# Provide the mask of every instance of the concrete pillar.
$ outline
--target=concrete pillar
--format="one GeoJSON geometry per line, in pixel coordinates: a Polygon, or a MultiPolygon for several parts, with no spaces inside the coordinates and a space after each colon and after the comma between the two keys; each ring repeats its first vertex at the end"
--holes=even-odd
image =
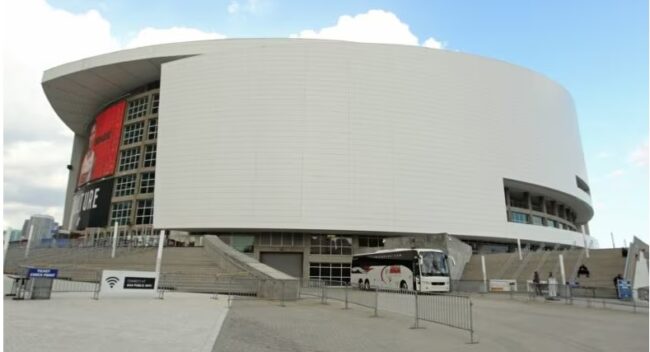
{"type": "Polygon", "coordinates": [[[524,192],[525,202],[526,202],[528,211],[527,212],[528,216],[528,220],[527,222],[528,224],[532,224],[532,200],[529,192],[524,192]]]}
{"type": "MultiPolygon", "coordinates": [[[[87,137],[85,137],[75,134],[73,141],[72,152],[70,163],[72,169],[68,171],[68,179],[65,198],[63,218],[62,219],[62,229],[72,230],[71,227],[75,224],[70,224],[70,219],[74,194],[75,189],[77,185],[79,170],[83,156],[87,143],[87,137]]],[[[66,167],[65,165],[61,165],[61,167],[66,167]]]]}
{"type": "Polygon", "coordinates": [[[507,221],[511,221],[512,217],[511,212],[510,190],[506,186],[505,191],[505,197],[507,213],[507,221]]]}
{"type": "MultiPolygon", "coordinates": [[[[546,201],[544,197],[543,196],[539,199],[541,199],[542,211],[545,214],[547,214],[547,210],[546,201]]],[[[542,219],[542,224],[543,226],[547,226],[547,219],[548,218],[544,217],[542,219]]]]}

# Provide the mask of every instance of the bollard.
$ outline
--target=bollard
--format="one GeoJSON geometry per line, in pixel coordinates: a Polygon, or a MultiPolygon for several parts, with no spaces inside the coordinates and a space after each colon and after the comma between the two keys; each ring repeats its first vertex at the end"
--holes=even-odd
{"type": "Polygon", "coordinates": [[[414,296],[415,302],[415,312],[414,314],[415,318],[415,322],[413,327],[411,328],[414,329],[418,329],[423,328],[419,326],[419,307],[418,296],[418,292],[416,289],[415,292],[414,296]]]}
{"type": "Polygon", "coordinates": [[[637,301],[633,299],[635,298],[632,299],[633,305],[633,313],[636,313],[637,311],[636,302],[637,301]]]}
{"type": "Polygon", "coordinates": [[[321,304],[327,304],[326,299],[326,288],[324,283],[322,281],[321,284],[321,304]]]}
{"type": "Polygon", "coordinates": [[[379,288],[375,287],[375,296],[374,313],[373,317],[378,317],[378,289],[379,288]]]}
{"type": "Polygon", "coordinates": [[[473,328],[473,317],[472,310],[473,304],[470,298],[469,307],[470,331],[470,344],[474,344],[478,342],[475,342],[473,337],[474,333],[473,328]]]}
{"type": "Polygon", "coordinates": [[[228,292],[228,306],[230,309],[232,302],[232,275],[229,279],[228,292]]]}
{"type": "Polygon", "coordinates": [[[348,284],[346,283],[344,283],[344,288],[345,300],[345,304],[344,309],[349,309],[348,306],[348,284]]]}
{"type": "Polygon", "coordinates": [[[95,289],[93,293],[93,298],[94,300],[98,300],[99,298],[99,294],[101,287],[101,274],[100,272],[96,272],[96,274],[95,274],[97,282],[96,281],[95,289]]]}
{"type": "Polygon", "coordinates": [[[282,286],[281,293],[281,307],[285,307],[285,281],[281,281],[281,288],[282,286]]]}

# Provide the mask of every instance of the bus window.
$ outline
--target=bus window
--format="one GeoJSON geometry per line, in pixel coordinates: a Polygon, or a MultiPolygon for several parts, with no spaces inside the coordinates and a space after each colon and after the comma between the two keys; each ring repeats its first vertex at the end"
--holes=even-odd
{"type": "Polygon", "coordinates": [[[444,254],[437,252],[422,252],[422,268],[421,272],[422,276],[448,276],[449,274],[444,254]]]}

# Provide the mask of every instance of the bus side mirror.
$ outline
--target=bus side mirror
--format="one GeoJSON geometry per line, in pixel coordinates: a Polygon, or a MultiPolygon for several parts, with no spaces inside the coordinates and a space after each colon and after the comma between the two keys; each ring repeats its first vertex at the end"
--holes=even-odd
{"type": "Polygon", "coordinates": [[[454,257],[450,256],[447,258],[451,260],[449,261],[452,266],[455,266],[456,264],[454,257]]]}

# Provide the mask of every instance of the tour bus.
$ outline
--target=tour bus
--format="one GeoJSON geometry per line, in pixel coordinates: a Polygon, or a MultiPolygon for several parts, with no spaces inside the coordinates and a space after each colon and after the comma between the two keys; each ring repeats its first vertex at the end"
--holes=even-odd
{"type": "Polygon", "coordinates": [[[373,287],[388,289],[415,290],[422,292],[450,292],[448,257],[443,251],[434,249],[392,249],[363,254],[358,254],[353,256],[351,268],[351,285],[357,285],[361,289],[369,289],[373,287]]]}

